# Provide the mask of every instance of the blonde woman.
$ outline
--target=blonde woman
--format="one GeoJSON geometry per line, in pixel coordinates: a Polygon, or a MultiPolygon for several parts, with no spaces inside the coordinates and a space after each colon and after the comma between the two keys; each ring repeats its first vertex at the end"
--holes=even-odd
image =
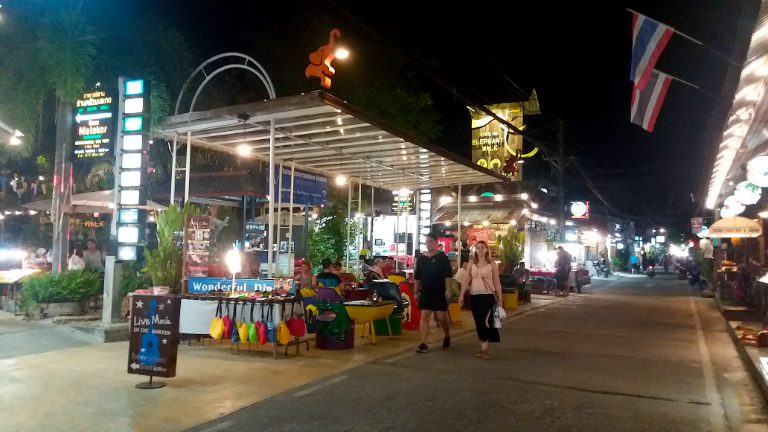
{"type": "Polygon", "coordinates": [[[476,330],[481,344],[481,349],[476,356],[489,360],[489,342],[496,343],[500,342],[498,329],[493,327],[493,314],[494,304],[503,307],[498,267],[491,259],[487,243],[482,240],[476,243],[472,262],[462,284],[461,293],[459,297],[459,303],[463,307],[465,291],[469,290],[471,297],[471,308],[476,326],[476,330]]]}

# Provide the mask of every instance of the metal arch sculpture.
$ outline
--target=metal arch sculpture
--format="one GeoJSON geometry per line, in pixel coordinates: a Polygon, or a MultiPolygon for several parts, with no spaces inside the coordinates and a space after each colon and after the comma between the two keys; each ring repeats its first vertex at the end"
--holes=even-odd
{"type": "Polygon", "coordinates": [[[222,72],[229,69],[244,69],[249,71],[256,75],[260,79],[267,89],[270,99],[276,99],[276,93],[271,80],[265,69],[253,58],[245,54],[234,52],[228,52],[211,57],[195,69],[185,82],[178,96],[175,108],[174,115],[178,115],[182,98],[188,86],[198,73],[202,71],[206,78],[205,78],[196,91],[190,105],[189,112],[193,112],[198,97],[204,87],[213,77],[222,72]],[[204,67],[217,60],[226,57],[237,57],[246,59],[244,64],[236,63],[226,65],[218,68],[210,74],[205,73],[204,67]],[[249,61],[254,64],[258,70],[248,65],[249,61]]]}

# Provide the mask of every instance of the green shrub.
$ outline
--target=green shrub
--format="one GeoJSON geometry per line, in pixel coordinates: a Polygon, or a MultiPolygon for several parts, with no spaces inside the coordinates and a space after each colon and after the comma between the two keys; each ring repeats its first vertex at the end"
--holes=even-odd
{"type": "Polygon", "coordinates": [[[152,286],[152,278],[147,274],[141,272],[141,266],[138,265],[136,261],[127,261],[122,263],[122,273],[120,294],[121,298],[139,289],[144,289],[152,286]]]}
{"type": "Polygon", "coordinates": [[[22,294],[27,303],[71,302],[83,302],[92,297],[99,295],[102,290],[102,282],[98,274],[87,270],[74,270],[55,274],[49,273],[30,278],[22,285],[22,294]]]}

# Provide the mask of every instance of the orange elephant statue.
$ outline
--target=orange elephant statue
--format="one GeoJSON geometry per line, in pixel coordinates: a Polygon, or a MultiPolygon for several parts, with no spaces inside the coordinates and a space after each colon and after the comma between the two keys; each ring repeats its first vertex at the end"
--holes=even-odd
{"type": "Polygon", "coordinates": [[[341,37],[339,29],[333,29],[330,33],[330,39],[328,44],[321,47],[316,51],[309,55],[310,61],[310,65],[305,69],[305,74],[307,78],[314,76],[320,78],[321,85],[327,88],[331,86],[331,78],[335,73],[335,69],[331,66],[331,62],[335,59],[334,46],[335,38],[341,37]]]}

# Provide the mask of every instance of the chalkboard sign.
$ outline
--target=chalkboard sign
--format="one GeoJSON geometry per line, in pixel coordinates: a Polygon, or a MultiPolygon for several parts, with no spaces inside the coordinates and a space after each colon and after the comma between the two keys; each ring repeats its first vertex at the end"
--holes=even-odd
{"type": "Polygon", "coordinates": [[[133,295],[131,299],[131,307],[129,343],[128,373],[169,378],[176,376],[176,366],[179,336],[180,299],[175,297],[142,295],[133,295]]]}

